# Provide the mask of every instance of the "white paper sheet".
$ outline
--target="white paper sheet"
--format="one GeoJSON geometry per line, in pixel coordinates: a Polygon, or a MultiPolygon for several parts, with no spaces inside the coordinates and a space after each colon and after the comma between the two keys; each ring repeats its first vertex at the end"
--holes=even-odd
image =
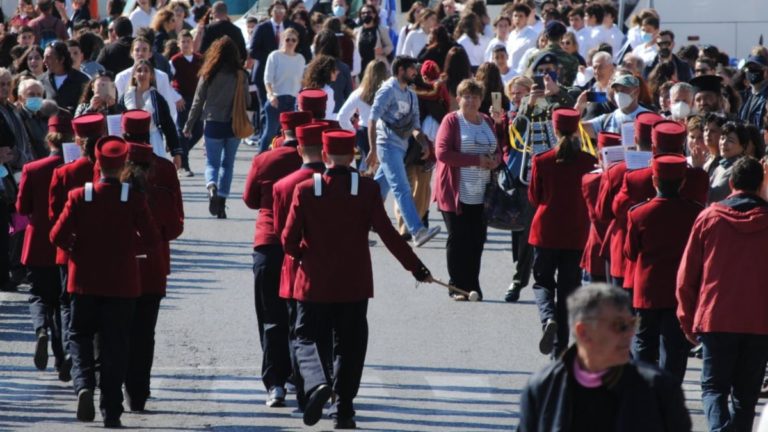
{"type": "Polygon", "coordinates": [[[107,115],[107,123],[108,131],[109,135],[122,137],[123,134],[122,129],[121,120],[122,114],[117,114],[113,115],[107,115]]]}
{"type": "Polygon", "coordinates": [[[625,159],[627,166],[627,168],[632,170],[637,169],[641,169],[650,166],[650,162],[652,157],[652,152],[645,151],[625,150],[625,159]]]}
{"type": "Polygon", "coordinates": [[[602,156],[603,166],[608,166],[616,162],[623,161],[625,157],[625,149],[621,146],[611,146],[609,147],[604,147],[601,151],[602,156]]]}
{"type": "Polygon", "coordinates": [[[81,157],[81,150],[79,146],[75,143],[63,143],[62,146],[63,155],[65,163],[71,162],[81,157]]]}
{"type": "Polygon", "coordinates": [[[634,137],[635,136],[634,123],[633,122],[622,123],[621,129],[622,143],[623,146],[635,146],[634,137]]]}

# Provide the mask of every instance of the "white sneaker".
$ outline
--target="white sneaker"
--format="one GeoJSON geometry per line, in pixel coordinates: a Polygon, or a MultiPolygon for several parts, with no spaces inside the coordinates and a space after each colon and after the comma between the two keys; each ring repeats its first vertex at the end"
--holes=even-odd
{"type": "Polygon", "coordinates": [[[413,237],[413,243],[415,247],[420,247],[435,237],[441,230],[440,226],[428,228],[422,227],[413,237]]]}

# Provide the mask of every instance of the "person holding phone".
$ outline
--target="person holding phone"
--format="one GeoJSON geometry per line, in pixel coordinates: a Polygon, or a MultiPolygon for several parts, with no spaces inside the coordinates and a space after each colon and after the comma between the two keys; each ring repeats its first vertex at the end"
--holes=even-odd
{"type": "Polygon", "coordinates": [[[89,113],[100,113],[105,115],[110,115],[119,114],[125,111],[125,107],[118,103],[117,91],[111,76],[108,72],[97,74],[87,85],[81,97],[80,101],[74,116],[78,116],[89,113]]]}

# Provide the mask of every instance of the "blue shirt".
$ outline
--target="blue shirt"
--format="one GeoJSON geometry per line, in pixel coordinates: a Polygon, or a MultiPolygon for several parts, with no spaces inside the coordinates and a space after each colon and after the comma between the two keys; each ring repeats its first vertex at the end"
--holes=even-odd
{"type": "Polygon", "coordinates": [[[414,91],[408,87],[402,89],[396,77],[392,77],[383,83],[375,96],[371,110],[370,120],[376,122],[376,145],[388,145],[397,146],[404,150],[408,149],[408,135],[404,137],[400,135],[392,129],[407,127],[411,132],[415,129],[421,129],[419,114],[418,99],[414,91]]]}

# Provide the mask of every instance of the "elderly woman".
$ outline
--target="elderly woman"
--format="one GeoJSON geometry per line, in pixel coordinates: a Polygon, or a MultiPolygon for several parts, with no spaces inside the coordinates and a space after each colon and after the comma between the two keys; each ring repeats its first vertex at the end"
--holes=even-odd
{"type": "Polygon", "coordinates": [[[555,430],[691,431],[691,422],[680,385],[672,377],[649,365],[630,361],[630,346],[638,322],[630,310],[630,298],[623,290],[602,284],[582,287],[568,298],[568,316],[576,343],[554,362],[532,376],[522,393],[519,432],[547,432],[555,430]]]}
{"type": "MultiPolygon", "coordinates": [[[[20,152],[20,165],[48,155],[47,143],[45,138],[48,132],[48,116],[52,113],[48,112],[43,112],[43,103],[44,89],[42,84],[37,80],[28,78],[21,81],[18,87],[18,94],[17,107],[23,123],[28,133],[30,140],[30,146],[16,149],[20,152]]],[[[48,102],[56,105],[52,100],[48,102]]]]}
{"type": "MultiPolygon", "coordinates": [[[[445,222],[448,232],[446,250],[448,270],[452,284],[466,291],[477,291],[482,300],[482,292],[479,281],[481,258],[486,238],[487,228],[483,213],[484,193],[491,180],[491,172],[500,162],[501,155],[497,142],[497,126],[493,120],[479,111],[484,91],[482,85],[472,79],[464,79],[457,88],[458,110],[448,114],[443,118],[436,137],[435,147],[437,162],[434,198],[445,222]]],[[[465,296],[454,295],[454,300],[467,300],[465,296]]]]}
{"type": "Polygon", "coordinates": [[[723,125],[719,143],[720,154],[722,158],[717,164],[710,175],[710,185],[707,202],[708,205],[722,200],[731,195],[730,178],[733,164],[740,158],[745,155],[749,140],[749,136],[746,128],[740,123],[729,121],[723,125]]]}

